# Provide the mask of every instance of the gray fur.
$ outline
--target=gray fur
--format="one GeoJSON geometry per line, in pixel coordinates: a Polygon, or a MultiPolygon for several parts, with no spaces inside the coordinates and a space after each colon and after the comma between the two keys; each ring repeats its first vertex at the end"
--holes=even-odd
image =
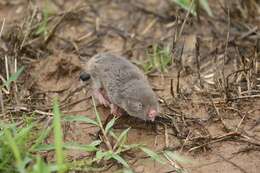
{"type": "Polygon", "coordinates": [[[85,70],[90,74],[92,82],[93,89],[97,89],[101,88],[104,89],[110,102],[125,110],[129,115],[137,117],[145,120],[149,119],[147,117],[148,109],[152,108],[158,112],[159,112],[159,105],[156,96],[151,87],[146,77],[143,72],[125,58],[106,53],[94,55],[87,63],[85,70]]]}

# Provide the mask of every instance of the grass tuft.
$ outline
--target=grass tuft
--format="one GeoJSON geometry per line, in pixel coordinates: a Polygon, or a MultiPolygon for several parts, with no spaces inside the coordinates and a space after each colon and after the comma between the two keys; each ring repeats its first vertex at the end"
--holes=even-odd
{"type": "Polygon", "coordinates": [[[54,135],[55,143],[54,141],[55,148],[57,167],[58,165],[58,171],[59,173],[63,173],[65,170],[64,158],[63,147],[63,135],[61,125],[60,117],[61,115],[58,102],[58,100],[55,96],[53,103],[53,110],[54,116],[53,121],[54,135]]]}
{"type": "MultiPolygon", "coordinates": [[[[196,9],[197,7],[193,4],[197,4],[193,2],[197,1],[195,0],[171,0],[174,2],[179,5],[179,6],[187,11],[191,10],[190,11],[190,13],[194,15],[195,17],[197,14],[197,9],[196,9]]],[[[206,11],[209,16],[213,17],[213,14],[209,5],[208,0],[197,0],[199,5],[202,9],[206,11]]]]}
{"type": "Polygon", "coordinates": [[[159,70],[161,73],[166,72],[167,72],[167,67],[171,65],[172,61],[172,59],[170,47],[162,47],[157,45],[153,45],[152,48],[151,52],[149,52],[147,53],[148,57],[148,59],[142,66],[146,74],[152,72],[156,70],[159,70]]]}

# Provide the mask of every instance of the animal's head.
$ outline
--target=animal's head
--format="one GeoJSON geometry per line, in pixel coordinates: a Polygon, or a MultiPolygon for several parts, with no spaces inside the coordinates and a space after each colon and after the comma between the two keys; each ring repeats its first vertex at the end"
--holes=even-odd
{"type": "Polygon", "coordinates": [[[127,101],[125,108],[129,115],[137,117],[141,119],[146,120],[154,121],[156,116],[160,115],[159,114],[159,104],[157,100],[157,98],[151,89],[147,89],[146,87],[146,90],[140,90],[140,91],[136,93],[134,91],[133,93],[127,101]]]}

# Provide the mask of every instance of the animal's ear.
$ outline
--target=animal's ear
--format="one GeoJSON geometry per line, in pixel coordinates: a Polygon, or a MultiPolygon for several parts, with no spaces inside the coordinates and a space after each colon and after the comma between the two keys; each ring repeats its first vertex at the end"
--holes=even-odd
{"type": "Polygon", "coordinates": [[[132,101],[128,100],[127,102],[128,106],[129,107],[133,110],[138,111],[143,109],[143,107],[142,103],[137,101],[131,100],[132,101]]]}
{"type": "Polygon", "coordinates": [[[143,109],[143,104],[140,102],[135,102],[134,105],[135,105],[135,109],[139,111],[143,109]]]}
{"type": "Polygon", "coordinates": [[[89,73],[85,72],[81,72],[79,77],[80,79],[80,80],[84,81],[88,81],[91,77],[89,73]]]}

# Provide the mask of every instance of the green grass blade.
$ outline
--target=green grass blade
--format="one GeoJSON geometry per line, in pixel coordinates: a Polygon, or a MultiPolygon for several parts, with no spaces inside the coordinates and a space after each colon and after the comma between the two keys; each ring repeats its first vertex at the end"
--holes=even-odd
{"type": "Polygon", "coordinates": [[[99,112],[97,110],[95,101],[93,97],[92,96],[92,101],[94,106],[94,110],[96,117],[97,122],[100,128],[101,127],[103,126],[101,120],[99,112]]]}
{"type": "Polygon", "coordinates": [[[48,34],[48,20],[50,12],[49,11],[49,7],[48,9],[49,5],[47,4],[49,4],[48,0],[45,0],[45,2],[43,10],[43,22],[42,20],[39,26],[35,32],[36,35],[38,35],[42,34],[44,37],[45,39],[48,34]]]}
{"type": "Polygon", "coordinates": [[[167,151],[163,151],[164,156],[170,160],[173,160],[178,162],[179,163],[191,163],[193,162],[189,159],[183,156],[182,156],[176,152],[169,151],[165,150],[167,151]]]}
{"type": "Polygon", "coordinates": [[[98,150],[96,153],[95,159],[98,161],[100,161],[102,158],[103,160],[103,158],[106,154],[106,152],[101,151],[103,150],[98,150]]]}
{"type": "Polygon", "coordinates": [[[113,117],[114,118],[110,120],[107,124],[105,128],[105,134],[109,133],[108,132],[113,126],[117,118],[113,117]]]}
{"type": "Polygon", "coordinates": [[[26,168],[28,165],[28,164],[32,162],[32,159],[28,157],[27,157],[23,158],[23,159],[20,165],[17,166],[17,169],[19,173],[27,173],[28,171],[27,172],[26,168]]]}
{"type": "Polygon", "coordinates": [[[61,125],[60,118],[61,115],[58,102],[58,100],[55,96],[53,103],[53,111],[54,115],[53,120],[54,136],[54,140],[56,159],[57,164],[59,173],[63,173],[64,171],[64,161],[63,144],[63,137],[61,125]]]}
{"type": "Polygon", "coordinates": [[[8,145],[11,149],[13,153],[17,163],[17,165],[21,165],[22,163],[21,155],[18,147],[13,137],[12,136],[11,131],[10,133],[9,129],[5,129],[5,138],[8,145]]]}
{"type": "Polygon", "coordinates": [[[92,124],[98,126],[98,123],[95,121],[85,116],[66,116],[62,118],[64,119],[63,120],[70,122],[84,122],[90,124],[92,124]]]}
{"type": "Polygon", "coordinates": [[[55,150],[55,145],[53,144],[40,144],[36,146],[32,151],[41,152],[50,151],[55,150]]]}
{"type": "Polygon", "coordinates": [[[130,168],[130,167],[126,161],[120,156],[116,154],[112,154],[112,158],[116,160],[117,162],[121,163],[124,167],[129,168],[130,168]]]}
{"type": "Polygon", "coordinates": [[[128,133],[129,129],[130,131],[130,126],[129,128],[125,129],[120,135],[118,138],[118,143],[121,143],[128,133]]]}
{"type": "Polygon", "coordinates": [[[10,88],[10,84],[18,79],[18,78],[21,74],[25,68],[24,66],[20,68],[19,68],[16,73],[12,74],[8,80],[4,82],[4,86],[7,86],[5,87],[10,88]]]}
{"type": "Polygon", "coordinates": [[[31,130],[34,126],[34,124],[32,124],[28,126],[23,128],[15,135],[15,139],[18,144],[20,144],[22,140],[26,138],[27,136],[28,138],[28,135],[31,130]]]}
{"type": "Polygon", "coordinates": [[[30,151],[34,151],[39,145],[43,143],[43,142],[49,135],[52,129],[52,127],[50,126],[48,127],[47,128],[47,129],[42,131],[42,132],[39,137],[35,140],[35,143],[31,146],[30,151]]]}
{"type": "MultiPolygon", "coordinates": [[[[98,146],[101,142],[100,140],[96,140],[91,143],[86,145],[86,144],[70,143],[64,143],[63,146],[64,149],[75,150],[80,150],[88,152],[96,151],[97,150],[96,146],[98,146]]],[[[32,151],[37,151],[39,152],[55,150],[55,146],[52,144],[41,144],[43,145],[39,145],[32,151]]]]}
{"type": "Polygon", "coordinates": [[[100,140],[96,140],[90,143],[92,144],[89,145],[96,146],[97,146],[101,144],[103,142],[100,140]]]}
{"type": "Polygon", "coordinates": [[[113,131],[109,131],[109,135],[113,137],[116,141],[118,141],[118,137],[116,135],[113,131]]]}
{"type": "Polygon", "coordinates": [[[124,168],[123,173],[135,173],[130,169],[125,169],[124,168]]]}
{"type": "Polygon", "coordinates": [[[209,8],[208,0],[199,0],[200,4],[202,7],[207,13],[210,17],[213,17],[213,14],[210,7],[209,8]]]}
{"type": "Polygon", "coordinates": [[[91,145],[87,145],[75,143],[66,143],[65,145],[64,143],[64,148],[67,149],[73,150],[77,150],[89,152],[97,151],[97,148],[94,146],[90,144],[91,145]]]}
{"type": "Polygon", "coordinates": [[[36,160],[36,163],[33,167],[33,172],[31,173],[50,173],[51,171],[48,165],[38,156],[36,160]]]}
{"type": "Polygon", "coordinates": [[[173,0],[174,2],[184,9],[188,11],[190,10],[190,13],[195,16],[196,16],[195,8],[193,4],[191,8],[191,2],[193,1],[187,0],[173,0]]]}
{"type": "Polygon", "coordinates": [[[117,141],[115,145],[114,144],[114,149],[117,149],[116,153],[120,153],[121,152],[125,142],[127,138],[128,131],[130,130],[130,126],[129,128],[125,129],[120,135],[117,139],[117,141]]]}
{"type": "Polygon", "coordinates": [[[158,162],[162,164],[165,164],[165,160],[164,162],[162,159],[158,154],[151,150],[145,147],[140,147],[140,149],[144,152],[150,157],[158,162]]]}

